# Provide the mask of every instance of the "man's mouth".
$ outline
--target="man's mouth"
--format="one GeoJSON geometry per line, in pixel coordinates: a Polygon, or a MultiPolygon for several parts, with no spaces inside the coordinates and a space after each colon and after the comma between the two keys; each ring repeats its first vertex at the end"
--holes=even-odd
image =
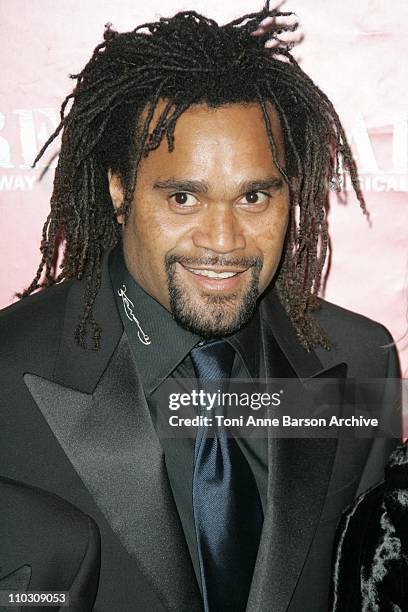
{"type": "Polygon", "coordinates": [[[223,279],[230,278],[239,274],[246,270],[228,270],[218,271],[211,269],[196,268],[192,268],[185,266],[186,269],[196,275],[203,276],[210,278],[219,279],[223,279]]]}
{"type": "Polygon", "coordinates": [[[237,289],[243,281],[245,274],[250,268],[225,267],[191,267],[180,263],[179,264],[194,282],[195,286],[210,292],[231,292],[237,289]]]}

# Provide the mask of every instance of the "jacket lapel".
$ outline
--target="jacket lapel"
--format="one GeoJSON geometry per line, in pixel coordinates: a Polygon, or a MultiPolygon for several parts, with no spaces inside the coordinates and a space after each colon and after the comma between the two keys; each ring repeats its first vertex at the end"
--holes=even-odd
{"type": "Polygon", "coordinates": [[[178,515],[169,485],[162,449],[153,425],[128,341],[124,335],[112,292],[106,260],[94,316],[103,329],[102,351],[85,350],[78,348],[73,337],[78,314],[82,306],[82,289],[79,283],[73,283],[67,302],[66,315],[60,353],[56,362],[53,380],[48,380],[36,374],[24,374],[25,383],[59,443],[96,503],[129,554],[137,563],[167,609],[177,612],[182,609],[201,610],[201,599],[178,515]]]}
{"type": "MultiPolygon", "coordinates": [[[[337,445],[337,438],[274,438],[269,434],[268,446],[269,458],[268,503],[248,605],[247,612],[272,609],[276,612],[283,612],[287,610],[307,556],[323,507],[332,471],[337,445]]],[[[307,352],[300,345],[295,331],[277,297],[272,293],[261,306],[262,336],[264,350],[265,378],[294,378],[299,384],[300,394],[302,389],[313,392],[313,383],[318,377],[336,379],[338,384],[332,382],[332,395],[339,415],[342,410],[345,374],[347,370],[346,364],[339,364],[329,369],[323,368],[314,351],[307,352]]]]}

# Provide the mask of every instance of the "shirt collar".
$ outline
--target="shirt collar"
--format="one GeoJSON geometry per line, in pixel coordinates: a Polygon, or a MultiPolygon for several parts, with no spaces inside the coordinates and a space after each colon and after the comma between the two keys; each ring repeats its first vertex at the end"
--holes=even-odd
{"type": "MultiPolygon", "coordinates": [[[[135,356],[139,373],[142,379],[144,390],[150,393],[180,364],[191,350],[202,338],[180,326],[169,311],[141,288],[128,271],[123,257],[122,244],[120,243],[112,250],[109,260],[109,268],[112,286],[123,325],[135,356]]],[[[225,339],[231,344],[243,361],[251,377],[256,379],[259,375],[259,351],[260,329],[258,312],[245,327],[225,339]]]]}

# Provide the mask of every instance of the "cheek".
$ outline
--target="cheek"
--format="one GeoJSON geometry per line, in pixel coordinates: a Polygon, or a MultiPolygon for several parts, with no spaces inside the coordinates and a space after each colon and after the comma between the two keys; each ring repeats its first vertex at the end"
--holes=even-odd
{"type": "Polygon", "coordinates": [[[130,216],[128,225],[126,229],[128,243],[131,243],[131,247],[134,255],[137,255],[138,259],[150,267],[154,267],[160,255],[166,235],[166,233],[161,226],[152,207],[148,208],[142,201],[135,203],[130,216]]]}
{"type": "Polygon", "coordinates": [[[150,290],[153,279],[157,277],[158,271],[158,261],[160,256],[158,252],[158,241],[153,224],[148,223],[142,207],[138,210],[132,209],[129,219],[125,227],[123,236],[124,248],[127,259],[127,263],[131,273],[143,288],[150,290]]]}
{"type": "Polygon", "coordinates": [[[267,221],[265,221],[261,229],[260,239],[265,245],[269,245],[269,248],[278,248],[283,242],[285,237],[288,224],[288,214],[285,209],[278,213],[280,214],[275,214],[267,221]]]}
{"type": "Polygon", "coordinates": [[[135,258],[139,260],[139,276],[146,278],[149,274],[149,283],[165,283],[166,279],[165,266],[165,257],[180,244],[185,231],[180,223],[176,224],[172,223],[166,211],[156,202],[147,202],[135,209],[130,216],[128,227],[128,242],[132,242],[131,247],[135,258]]]}
{"type": "Polygon", "coordinates": [[[132,216],[132,224],[135,233],[139,236],[141,241],[149,244],[154,243],[155,248],[162,250],[164,249],[164,245],[172,242],[182,230],[180,221],[176,224],[166,204],[160,200],[153,199],[145,199],[135,210],[132,216]]]}
{"type": "Polygon", "coordinates": [[[262,252],[264,259],[264,266],[263,270],[265,274],[269,275],[275,272],[280,260],[288,223],[288,218],[286,214],[274,219],[271,222],[265,225],[263,231],[259,232],[256,239],[258,249],[262,252]]]}

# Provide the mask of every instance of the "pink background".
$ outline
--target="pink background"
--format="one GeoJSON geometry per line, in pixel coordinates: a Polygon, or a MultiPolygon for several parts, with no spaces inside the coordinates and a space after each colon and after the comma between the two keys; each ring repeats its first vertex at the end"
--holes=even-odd
{"type": "MultiPolygon", "coordinates": [[[[282,4],[282,10],[296,10],[305,39],[295,52],[303,67],[332,100],[342,120],[356,156],[364,180],[365,194],[372,220],[371,228],[361,213],[351,191],[346,205],[333,198],[329,217],[333,248],[332,266],[325,298],[386,324],[396,340],[405,376],[408,370],[407,324],[408,147],[407,52],[408,1],[398,0],[388,3],[378,0],[294,0],[282,4]]],[[[131,29],[136,25],[180,10],[193,9],[215,18],[221,23],[260,8],[261,3],[253,0],[185,0],[151,0],[141,6],[133,0],[89,0],[85,3],[69,0],[3,0],[0,6],[1,24],[2,85],[0,96],[0,197],[2,232],[0,251],[0,308],[12,302],[14,293],[28,284],[35,272],[39,256],[40,231],[47,212],[52,180],[51,173],[39,184],[38,175],[52,152],[34,170],[29,167],[39,148],[56,124],[61,100],[73,87],[68,75],[81,69],[102,36],[104,24],[110,21],[119,32],[131,29]]]]}

